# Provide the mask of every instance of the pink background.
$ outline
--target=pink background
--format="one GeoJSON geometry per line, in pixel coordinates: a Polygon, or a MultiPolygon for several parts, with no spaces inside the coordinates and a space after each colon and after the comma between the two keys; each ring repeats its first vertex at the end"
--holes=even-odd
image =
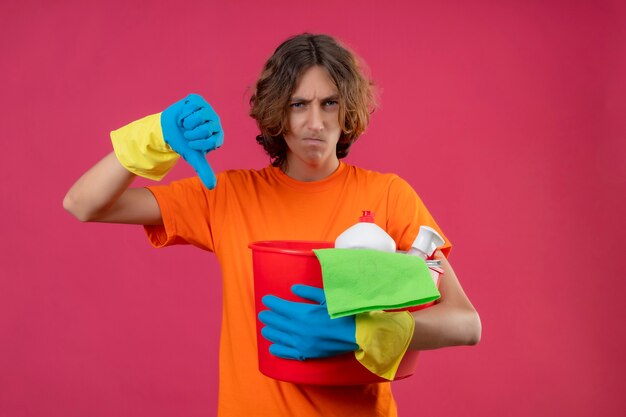
{"type": "MultiPolygon", "coordinates": [[[[401,415],[472,416],[624,416],[624,253],[626,170],[626,16],[622,1],[409,1],[221,2],[55,1],[4,2],[0,16],[2,141],[4,154],[0,167],[1,213],[0,274],[0,417],[77,416],[188,416],[215,415],[217,387],[217,345],[220,309],[220,270],[214,257],[188,246],[153,251],[138,226],[82,224],[62,210],[62,197],[79,175],[111,149],[107,132],[141,116],[158,111],[192,91],[204,95],[220,113],[226,133],[226,146],[209,157],[215,169],[263,167],[268,160],[254,141],[255,125],[247,115],[247,98],[263,62],[283,38],[303,31],[328,32],[342,39],[365,58],[381,91],[381,107],[347,161],[371,169],[396,172],[411,182],[455,245],[451,259],[484,324],[481,345],[423,353],[418,375],[394,385],[401,415]]],[[[190,175],[192,170],[180,163],[169,179],[190,175]]]]}

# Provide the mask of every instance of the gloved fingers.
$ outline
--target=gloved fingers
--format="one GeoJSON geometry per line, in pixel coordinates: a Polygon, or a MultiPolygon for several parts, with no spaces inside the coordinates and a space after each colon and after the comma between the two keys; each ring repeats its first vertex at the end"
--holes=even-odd
{"type": "MultiPolygon", "coordinates": [[[[184,124],[185,120],[194,114],[199,112],[208,107],[214,113],[207,102],[200,96],[196,94],[190,94],[184,99],[180,102],[180,107],[176,114],[176,121],[178,126],[187,128],[184,124]]],[[[193,122],[195,118],[191,118],[188,122],[189,123],[193,122]]]]}
{"type": "Polygon", "coordinates": [[[188,130],[193,129],[205,123],[211,122],[221,127],[220,120],[216,113],[206,107],[202,107],[198,109],[181,118],[181,124],[180,124],[183,128],[188,130]]]}
{"type": "Polygon", "coordinates": [[[195,150],[190,150],[182,155],[185,159],[194,169],[205,186],[209,189],[214,189],[217,181],[214,172],[207,161],[203,153],[195,150]]]}
{"type": "Polygon", "coordinates": [[[185,129],[183,133],[184,137],[188,140],[206,139],[213,136],[217,136],[218,134],[222,133],[222,142],[223,140],[223,134],[221,126],[219,122],[211,121],[206,121],[193,128],[185,129]]]}
{"type": "Polygon", "coordinates": [[[302,361],[306,359],[299,351],[293,348],[285,346],[278,344],[272,344],[269,348],[270,353],[278,357],[285,359],[292,359],[302,361]]]}
{"type": "Polygon", "coordinates": [[[298,329],[298,325],[294,323],[291,319],[289,315],[282,315],[273,310],[263,310],[258,315],[259,320],[267,326],[271,327],[278,330],[286,333],[291,334],[295,333],[298,329]]]}
{"type": "Polygon", "coordinates": [[[308,300],[313,301],[321,305],[326,305],[326,300],[323,288],[321,288],[300,284],[296,284],[291,287],[292,293],[304,299],[308,300]]]}
{"type": "Polygon", "coordinates": [[[193,110],[190,106],[189,111],[185,116],[181,115],[180,119],[179,124],[183,129],[188,130],[194,129],[199,126],[209,121],[204,114],[201,108],[193,110]]]}
{"type": "Polygon", "coordinates": [[[187,144],[190,148],[205,154],[216,149],[217,147],[215,141],[212,137],[207,139],[201,139],[190,141],[187,144]]]}
{"type": "Polygon", "coordinates": [[[264,326],[261,330],[263,337],[272,343],[274,343],[292,347],[295,345],[292,338],[289,334],[279,330],[274,327],[267,325],[269,326],[264,326]]]}
{"type": "Polygon", "coordinates": [[[220,129],[218,132],[211,136],[211,137],[215,142],[215,149],[220,148],[224,143],[224,132],[220,127],[220,129]]]}
{"type": "Polygon", "coordinates": [[[289,319],[296,319],[298,316],[303,314],[305,309],[314,305],[310,304],[289,301],[272,295],[267,295],[262,298],[262,303],[267,307],[273,312],[279,315],[289,319]]]}
{"type": "Polygon", "coordinates": [[[276,315],[273,311],[269,310],[264,310],[258,313],[258,319],[263,323],[266,325],[271,326],[275,326],[275,320],[274,316],[276,315]]]}

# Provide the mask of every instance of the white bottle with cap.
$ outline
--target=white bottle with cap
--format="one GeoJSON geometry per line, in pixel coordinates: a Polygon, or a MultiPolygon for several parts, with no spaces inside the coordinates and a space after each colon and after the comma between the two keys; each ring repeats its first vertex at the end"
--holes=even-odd
{"type": "Polygon", "coordinates": [[[373,249],[388,252],[396,252],[396,243],[383,229],[374,223],[374,214],[370,211],[363,211],[358,223],[350,227],[340,234],[335,243],[335,248],[354,249],[373,249]]]}
{"type": "Polygon", "coordinates": [[[440,236],[436,230],[430,227],[421,225],[418,234],[411,248],[408,252],[408,254],[422,257],[425,260],[431,257],[438,246],[439,247],[445,243],[444,239],[440,236]]]}

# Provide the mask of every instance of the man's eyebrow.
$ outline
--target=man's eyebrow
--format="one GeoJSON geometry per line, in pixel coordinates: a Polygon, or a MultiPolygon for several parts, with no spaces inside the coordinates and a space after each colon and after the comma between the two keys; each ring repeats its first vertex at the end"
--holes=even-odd
{"type": "MultiPolygon", "coordinates": [[[[292,96],[290,99],[290,102],[295,102],[307,104],[311,102],[311,100],[296,96],[292,96]]],[[[332,101],[337,101],[339,100],[339,96],[338,94],[334,94],[328,97],[320,99],[321,102],[332,101]]]]}

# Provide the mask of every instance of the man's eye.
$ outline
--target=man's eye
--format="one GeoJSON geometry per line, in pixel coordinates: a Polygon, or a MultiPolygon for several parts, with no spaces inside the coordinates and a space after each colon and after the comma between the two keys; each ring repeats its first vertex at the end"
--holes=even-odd
{"type": "Polygon", "coordinates": [[[336,106],[338,103],[338,101],[334,100],[329,100],[324,103],[324,106],[329,107],[336,106]]]}
{"type": "Polygon", "coordinates": [[[304,106],[304,103],[298,102],[293,102],[295,103],[291,103],[290,106],[292,108],[300,108],[304,106]]]}

